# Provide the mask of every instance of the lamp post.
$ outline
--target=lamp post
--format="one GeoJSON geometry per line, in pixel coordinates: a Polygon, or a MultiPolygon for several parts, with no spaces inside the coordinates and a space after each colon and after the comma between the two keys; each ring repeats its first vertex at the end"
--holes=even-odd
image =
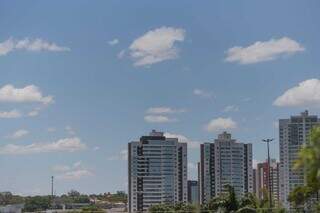
{"type": "Polygon", "coordinates": [[[271,177],[270,162],[270,158],[269,143],[273,141],[275,139],[264,139],[261,141],[267,143],[268,160],[268,179],[269,191],[268,189],[269,193],[269,197],[270,209],[272,208],[272,197],[271,182],[271,177]]]}

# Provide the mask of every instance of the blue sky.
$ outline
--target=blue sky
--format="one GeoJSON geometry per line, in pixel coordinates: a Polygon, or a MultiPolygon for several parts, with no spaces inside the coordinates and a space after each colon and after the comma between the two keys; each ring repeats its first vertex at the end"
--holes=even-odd
{"type": "Polygon", "coordinates": [[[174,135],[189,143],[189,178],[196,178],[195,164],[199,157],[198,143],[212,141],[223,130],[230,131],[238,141],[253,143],[255,160],[262,161],[266,155],[261,139],[268,137],[277,139],[272,145],[272,157],[278,158],[278,135],[276,121],[307,109],[313,114],[319,114],[320,98],[319,62],[320,50],[320,30],[318,25],[320,4],[318,0],[302,1],[285,0],[255,1],[182,1],[45,1],[12,1],[0,1],[0,132],[0,190],[23,194],[48,194],[50,190],[50,176],[55,175],[56,193],[60,194],[72,189],[85,193],[99,193],[126,189],[127,170],[126,153],[127,143],[155,129],[174,135]]]}

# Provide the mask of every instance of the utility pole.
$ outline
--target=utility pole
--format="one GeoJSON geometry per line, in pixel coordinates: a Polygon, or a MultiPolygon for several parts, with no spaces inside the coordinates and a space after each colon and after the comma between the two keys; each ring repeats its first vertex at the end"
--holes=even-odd
{"type": "Polygon", "coordinates": [[[53,186],[54,182],[54,176],[51,176],[51,197],[53,200],[54,192],[54,184],[53,186]]]}
{"type": "Polygon", "coordinates": [[[263,139],[262,141],[266,143],[267,143],[267,150],[268,154],[267,152],[268,158],[268,182],[269,188],[268,186],[269,190],[268,188],[269,194],[269,201],[270,209],[272,209],[272,191],[271,187],[272,189],[271,184],[272,184],[271,179],[271,175],[270,162],[270,158],[269,143],[273,141],[275,139],[263,139]]]}

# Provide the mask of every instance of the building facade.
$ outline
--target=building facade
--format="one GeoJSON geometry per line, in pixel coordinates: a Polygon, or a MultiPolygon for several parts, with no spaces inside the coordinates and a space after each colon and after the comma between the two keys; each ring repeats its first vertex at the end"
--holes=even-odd
{"type": "Polygon", "coordinates": [[[257,164],[257,168],[255,170],[254,180],[255,190],[256,194],[259,199],[263,199],[265,195],[266,196],[270,196],[269,195],[267,192],[271,191],[275,207],[276,206],[278,206],[280,198],[280,182],[279,184],[280,178],[279,170],[280,164],[275,159],[271,159],[270,162],[270,182],[269,179],[269,169],[268,162],[259,163],[257,164]]]}
{"type": "Polygon", "coordinates": [[[129,212],[146,212],[150,206],[163,203],[172,204],[183,202],[187,202],[187,144],[178,142],[178,138],[166,138],[162,132],[157,132],[154,130],[147,136],[142,136],[139,141],[135,141],[128,144],[128,208],[129,212]]]}
{"type": "Polygon", "coordinates": [[[282,203],[286,208],[290,208],[290,204],[287,200],[289,194],[295,187],[300,186],[305,184],[305,181],[303,169],[298,170],[294,169],[294,164],[298,156],[298,154],[303,144],[308,143],[309,137],[310,132],[313,127],[320,124],[318,117],[314,115],[309,115],[308,111],[306,111],[297,116],[292,116],[288,119],[279,119],[279,134],[280,156],[280,199],[282,203]]]}
{"type": "Polygon", "coordinates": [[[200,166],[199,170],[200,190],[200,203],[207,203],[212,198],[220,195],[226,191],[226,185],[230,185],[235,189],[235,193],[239,196],[243,196],[246,192],[253,192],[253,179],[252,156],[252,145],[250,144],[239,143],[234,139],[231,138],[231,134],[224,132],[214,140],[214,143],[205,143],[200,145],[200,166]]]}
{"type": "Polygon", "coordinates": [[[188,203],[193,204],[197,204],[200,202],[198,201],[199,195],[199,190],[198,181],[190,180],[188,182],[188,203]]]}

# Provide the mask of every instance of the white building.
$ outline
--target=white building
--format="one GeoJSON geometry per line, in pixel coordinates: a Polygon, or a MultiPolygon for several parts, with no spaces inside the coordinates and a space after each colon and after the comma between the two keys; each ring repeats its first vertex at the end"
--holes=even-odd
{"type": "Polygon", "coordinates": [[[129,212],[145,212],[152,205],[163,203],[173,204],[183,202],[187,202],[187,144],[178,142],[178,138],[166,138],[162,132],[157,132],[153,130],[149,136],[142,136],[139,141],[132,142],[128,144],[128,208],[129,212]]]}
{"type": "Polygon", "coordinates": [[[294,169],[294,163],[298,156],[299,151],[302,145],[308,142],[309,138],[310,131],[313,126],[320,124],[318,117],[313,115],[309,115],[307,110],[306,111],[297,116],[293,116],[289,119],[280,119],[279,122],[280,162],[280,199],[283,205],[287,208],[291,207],[287,199],[289,194],[295,187],[300,186],[305,184],[305,181],[303,169],[297,170],[294,169]]]}
{"type": "Polygon", "coordinates": [[[214,143],[205,143],[200,146],[201,150],[200,151],[201,158],[199,171],[200,191],[200,203],[207,203],[212,197],[218,196],[226,190],[226,185],[232,186],[238,196],[242,196],[248,192],[253,192],[253,179],[252,156],[252,145],[250,144],[239,143],[235,140],[231,138],[231,134],[224,132],[218,136],[218,139],[214,140],[214,143]]]}

